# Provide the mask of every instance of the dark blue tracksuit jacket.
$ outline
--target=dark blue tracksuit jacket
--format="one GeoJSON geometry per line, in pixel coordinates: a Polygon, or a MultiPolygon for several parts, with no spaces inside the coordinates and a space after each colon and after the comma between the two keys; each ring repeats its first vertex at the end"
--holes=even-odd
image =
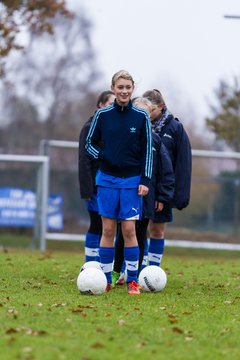
{"type": "Polygon", "coordinates": [[[179,210],[180,210],[188,206],[190,199],[191,178],[192,164],[192,160],[191,147],[189,139],[187,134],[182,124],[178,119],[173,117],[173,115],[169,115],[166,120],[165,125],[163,126],[159,135],[168,151],[171,159],[174,171],[175,177],[175,190],[174,197],[173,201],[171,205],[179,210]]]}
{"type": "Polygon", "coordinates": [[[175,178],[172,163],[169,154],[160,137],[156,134],[152,132],[153,142],[152,140],[153,148],[153,169],[151,183],[150,183],[148,195],[143,197],[143,218],[154,219],[155,209],[155,200],[164,204],[169,203],[173,200],[174,192],[175,178]]]}
{"type": "Polygon", "coordinates": [[[105,173],[118,177],[130,177],[140,175],[141,177],[140,184],[148,186],[152,175],[152,145],[151,126],[147,112],[133,105],[131,101],[124,107],[119,105],[116,101],[113,104],[105,108],[99,109],[94,115],[86,141],[86,149],[91,158],[96,160],[100,160],[100,170],[105,173]]]}

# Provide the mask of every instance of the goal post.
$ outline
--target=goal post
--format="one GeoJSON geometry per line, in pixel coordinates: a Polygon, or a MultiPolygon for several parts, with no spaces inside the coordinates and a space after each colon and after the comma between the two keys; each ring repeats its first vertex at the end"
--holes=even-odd
{"type": "Polygon", "coordinates": [[[0,161],[5,162],[13,162],[32,163],[37,165],[37,173],[36,196],[36,209],[34,225],[34,234],[32,242],[32,246],[36,248],[36,241],[39,240],[40,242],[40,250],[44,251],[46,248],[46,240],[47,218],[48,190],[49,163],[49,156],[31,155],[27,155],[5,154],[0,154],[0,161]]]}
{"type": "MultiPolygon", "coordinates": [[[[166,240],[166,245],[171,246],[203,248],[207,248],[231,250],[240,250],[240,244],[231,244],[211,243],[205,242],[183,241],[175,239],[177,240],[166,240]]],[[[51,140],[42,140],[39,147],[39,154],[43,156],[49,156],[49,160],[51,163],[51,147],[59,148],[78,149],[79,144],[75,141],[51,140]]],[[[204,150],[192,149],[192,156],[202,158],[210,158],[227,159],[240,160],[240,153],[228,151],[218,151],[204,150]]],[[[77,241],[85,241],[85,234],[54,233],[45,232],[46,240],[55,240],[62,241],[66,240],[77,241]]],[[[50,163],[49,165],[49,171],[50,169],[50,163]]]]}
{"type": "Polygon", "coordinates": [[[237,160],[240,159],[240,153],[236,152],[224,151],[219,151],[201,150],[194,150],[193,148],[192,152],[192,156],[195,157],[206,157],[208,158],[233,159],[237,160]]]}
{"type": "MultiPolygon", "coordinates": [[[[32,246],[35,247],[39,244],[40,251],[45,251],[46,249],[47,240],[55,240],[62,241],[60,240],[85,241],[85,234],[61,233],[48,232],[47,227],[47,214],[50,176],[51,148],[53,147],[67,149],[78,149],[78,142],[74,141],[48,140],[42,140],[39,147],[39,155],[26,155],[4,154],[0,154],[0,161],[5,162],[14,162],[31,163],[37,165],[36,203],[36,209],[33,233],[32,246]]],[[[177,239],[175,240],[166,240],[166,245],[169,246],[185,247],[208,248],[236,250],[240,250],[240,244],[227,244],[187,241],[182,241],[177,239]]],[[[226,159],[240,160],[240,153],[234,152],[229,152],[201,150],[192,149],[192,153],[193,157],[226,159]]]]}
{"type": "MultiPolygon", "coordinates": [[[[63,148],[78,149],[79,144],[75,141],[53,140],[47,140],[43,139],[40,143],[39,148],[39,154],[42,156],[48,156],[49,158],[48,179],[48,187],[49,185],[50,168],[51,152],[51,148],[54,147],[59,148],[63,148]]],[[[45,235],[45,239],[47,240],[68,241],[66,240],[77,241],[85,241],[85,235],[81,234],[77,234],[61,233],[48,232],[46,231],[45,235]]]]}

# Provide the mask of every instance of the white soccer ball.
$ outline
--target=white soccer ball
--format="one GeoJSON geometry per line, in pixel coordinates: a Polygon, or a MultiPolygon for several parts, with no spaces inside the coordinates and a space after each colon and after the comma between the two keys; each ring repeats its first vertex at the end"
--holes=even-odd
{"type": "Polygon", "coordinates": [[[107,285],[107,280],[105,275],[103,271],[96,268],[87,268],[85,269],[79,273],[77,280],[77,286],[79,290],[82,294],[86,294],[95,295],[101,294],[105,292],[107,285]]]}
{"type": "Polygon", "coordinates": [[[139,283],[143,290],[150,292],[158,292],[164,289],[166,285],[167,281],[167,277],[165,271],[161,268],[158,266],[153,265],[149,265],[142,270],[139,275],[139,283]]]}
{"type": "Polygon", "coordinates": [[[86,269],[87,268],[96,268],[100,270],[102,270],[101,267],[100,262],[96,261],[87,261],[89,262],[85,262],[80,269],[80,272],[86,269]]]}

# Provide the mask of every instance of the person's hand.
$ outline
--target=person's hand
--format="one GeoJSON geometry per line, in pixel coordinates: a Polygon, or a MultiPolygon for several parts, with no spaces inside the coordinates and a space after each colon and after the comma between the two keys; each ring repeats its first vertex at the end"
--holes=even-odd
{"type": "Polygon", "coordinates": [[[149,190],[147,186],[143,185],[139,185],[138,190],[138,195],[145,196],[147,195],[149,190]]]}
{"type": "Polygon", "coordinates": [[[160,202],[156,201],[155,204],[155,211],[158,212],[162,211],[164,207],[164,204],[160,202]]]}

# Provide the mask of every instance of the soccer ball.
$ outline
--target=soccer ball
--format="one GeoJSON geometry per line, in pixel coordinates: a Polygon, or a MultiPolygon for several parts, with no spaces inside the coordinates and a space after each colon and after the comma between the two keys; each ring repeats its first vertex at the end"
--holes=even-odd
{"type": "Polygon", "coordinates": [[[102,270],[100,264],[100,262],[96,261],[87,261],[89,262],[85,262],[80,269],[80,272],[86,269],[87,268],[96,268],[100,270],[102,270]]]}
{"type": "Polygon", "coordinates": [[[159,266],[151,265],[146,267],[140,272],[139,277],[139,283],[143,290],[150,292],[158,292],[162,290],[163,290],[166,285],[167,281],[167,277],[165,271],[161,268],[159,266]]]}
{"type": "Polygon", "coordinates": [[[105,292],[107,285],[107,280],[105,275],[103,271],[96,268],[87,268],[85,269],[79,273],[77,280],[77,286],[79,290],[82,294],[86,294],[95,295],[101,294],[105,292]]]}

